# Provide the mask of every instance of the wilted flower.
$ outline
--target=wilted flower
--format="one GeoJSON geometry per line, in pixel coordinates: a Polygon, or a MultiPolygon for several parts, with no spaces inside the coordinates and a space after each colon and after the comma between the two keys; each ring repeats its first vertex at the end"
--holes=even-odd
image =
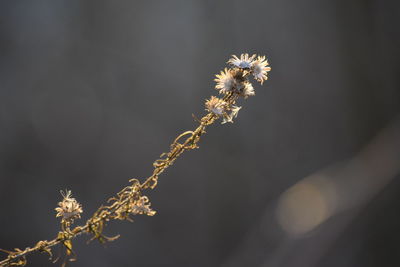
{"type": "Polygon", "coordinates": [[[225,68],[221,73],[216,75],[217,78],[214,80],[218,83],[217,84],[215,88],[221,93],[226,93],[234,90],[236,82],[235,83],[235,79],[232,73],[229,69],[225,68]]]}
{"type": "Polygon", "coordinates": [[[137,214],[145,214],[149,216],[153,216],[156,212],[150,208],[150,205],[149,200],[146,196],[142,196],[136,201],[132,208],[132,214],[136,215],[137,214]]]}
{"type": "Polygon", "coordinates": [[[255,92],[253,87],[251,83],[247,81],[247,82],[244,83],[244,87],[243,88],[239,94],[241,96],[245,98],[245,100],[248,96],[252,96],[255,95],[255,92]]]}
{"type": "Polygon", "coordinates": [[[267,61],[265,56],[258,56],[257,60],[254,61],[251,69],[255,79],[261,83],[261,84],[266,80],[268,79],[267,74],[271,69],[268,65],[269,65],[268,61],[267,61]]]}
{"type": "Polygon", "coordinates": [[[244,69],[249,69],[252,67],[253,61],[256,56],[255,54],[250,57],[249,58],[249,54],[246,53],[241,55],[239,59],[236,55],[232,55],[232,58],[229,59],[227,63],[228,63],[234,66],[244,69]]]}
{"type": "Polygon", "coordinates": [[[246,79],[243,75],[243,71],[239,69],[229,69],[225,68],[221,73],[216,75],[217,78],[215,80],[218,84],[214,87],[221,93],[235,92],[237,93],[243,90],[244,85],[245,87],[244,83],[246,79]]]}
{"type": "Polygon", "coordinates": [[[218,98],[214,96],[211,96],[211,98],[205,102],[206,110],[215,114],[219,116],[224,114],[227,106],[227,103],[221,99],[218,98]]]}
{"type": "Polygon", "coordinates": [[[57,211],[56,217],[61,217],[66,221],[73,222],[74,219],[80,218],[80,214],[83,212],[81,204],[77,202],[75,198],[72,198],[72,194],[70,190],[66,190],[66,192],[61,191],[62,197],[63,195],[63,200],[57,204],[60,206],[54,209],[57,211]]]}

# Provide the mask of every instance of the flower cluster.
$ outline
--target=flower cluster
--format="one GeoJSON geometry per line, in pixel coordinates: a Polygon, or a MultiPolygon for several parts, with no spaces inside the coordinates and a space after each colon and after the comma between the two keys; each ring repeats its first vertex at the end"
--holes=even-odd
{"type": "Polygon", "coordinates": [[[62,220],[68,223],[73,223],[73,220],[76,219],[80,218],[80,214],[83,212],[81,204],[77,202],[75,198],[72,198],[72,194],[70,190],[66,190],[65,192],[61,191],[62,197],[63,195],[63,199],[62,201],[58,203],[58,207],[55,208],[56,212],[57,212],[56,217],[62,217],[62,220]]]}
{"type": "Polygon", "coordinates": [[[262,84],[268,77],[267,75],[271,68],[265,56],[260,56],[254,55],[250,56],[246,53],[239,56],[234,55],[226,62],[233,67],[231,68],[226,68],[218,74],[216,76],[216,84],[215,89],[225,97],[221,99],[214,96],[205,102],[206,110],[223,119],[222,123],[233,122],[233,118],[236,118],[241,107],[233,105],[234,101],[228,102],[225,98],[230,95],[235,97],[242,97],[246,99],[247,97],[255,95],[254,89],[248,78],[251,74],[254,79],[262,84]]]}

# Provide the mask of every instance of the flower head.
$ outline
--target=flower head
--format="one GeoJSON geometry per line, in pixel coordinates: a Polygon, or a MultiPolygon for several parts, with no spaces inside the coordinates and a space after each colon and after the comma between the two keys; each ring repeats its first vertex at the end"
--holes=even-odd
{"type": "Polygon", "coordinates": [[[218,83],[215,87],[219,92],[225,94],[230,92],[234,92],[238,93],[239,92],[243,89],[244,85],[244,83],[246,79],[242,70],[238,69],[229,69],[225,68],[221,73],[216,75],[217,78],[214,80],[218,83]]]}
{"type": "Polygon", "coordinates": [[[253,61],[256,56],[255,54],[250,57],[249,58],[249,54],[245,53],[246,54],[241,54],[239,59],[236,55],[232,55],[232,58],[229,59],[227,63],[242,69],[249,69],[252,67],[253,61]]]}
{"type": "Polygon", "coordinates": [[[214,113],[214,114],[219,116],[224,114],[227,107],[227,103],[221,99],[218,98],[214,96],[211,96],[211,98],[205,102],[206,110],[208,110],[210,112],[214,113]]]}
{"type": "Polygon", "coordinates": [[[258,56],[256,60],[253,62],[252,67],[251,69],[255,79],[261,83],[261,84],[266,80],[268,79],[267,74],[271,69],[272,68],[268,66],[269,64],[265,56],[258,56]]]}
{"type": "Polygon", "coordinates": [[[232,72],[229,69],[225,68],[221,73],[216,75],[217,78],[215,80],[217,83],[218,84],[214,87],[221,93],[226,93],[234,90],[236,82],[235,81],[235,77],[234,77],[232,72]]]}
{"type": "Polygon", "coordinates": [[[255,94],[255,93],[254,89],[251,83],[247,81],[244,84],[244,86],[240,92],[239,91],[239,95],[245,98],[245,99],[249,96],[254,96],[255,94]]]}
{"type": "Polygon", "coordinates": [[[72,194],[70,190],[66,190],[65,193],[61,191],[63,198],[63,200],[57,204],[60,206],[54,209],[57,211],[56,217],[62,217],[65,221],[69,222],[73,222],[74,219],[80,218],[80,214],[83,212],[81,204],[77,202],[75,198],[72,198],[72,194]]]}
{"type": "Polygon", "coordinates": [[[149,216],[153,216],[156,212],[150,208],[150,205],[148,197],[144,196],[142,196],[136,201],[132,208],[132,212],[134,215],[139,214],[145,214],[149,216]]]}

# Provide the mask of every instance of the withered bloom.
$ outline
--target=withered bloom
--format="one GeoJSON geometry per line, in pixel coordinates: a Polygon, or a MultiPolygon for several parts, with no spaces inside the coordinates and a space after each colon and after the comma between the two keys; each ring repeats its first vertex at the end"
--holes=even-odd
{"type": "Polygon", "coordinates": [[[218,98],[214,96],[211,96],[211,98],[205,102],[206,110],[208,110],[210,112],[214,113],[214,114],[219,116],[224,114],[227,106],[227,103],[221,99],[218,98]]]}
{"type": "Polygon", "coordinates": [[[245,69],[249,69],[252,67],[253,61],[256,56],[255,54],[250,57],[249,58],[249,54],[245,53],[246,54],[241,54],[239,59],[236,55],[232,55],[232,58],[229,59],[227,63],[228,63],[239,68],[245,69]]]}
{"type": "Polygon", "coordinates": [[[132,214],[136,215],[137,214],[145,214],[149,216],[153,216],[156,212],[150,208],[150,203],[148,197],[144,196],[142,196],[136,201],[132,208],[132,214]]]}
{"type": "Polygon", "coordinates": [[[255,91],[251,83],[247,81],[245,83],[244,81],[244,86],[240,92],[239,91],[239,95],[245,98],[245,99],[249,96],[253,96],[255,95],[255,91]]]}
{"type": "Polygon", "coordinates": [[[63,199],[62,201],[58,203],[58,207],[55,208],[56,212],[57,212],[56,217],[62,217],[62,219],[68,222],[72,223],[74,219],[76,219],[80,218],[80,214],[83,212],[81,204],[77,202],[75,198],[72,198],[72,194],[70,190],[66,190],[66,192],[61,191],[62,197],[63,195],[63,199]]]}
{"type": "Polygon", "coordinates": [[[218,74],[215,76],[218,77],[214,80],[218,83],[217,84],[215,87],[221,93],[227,93],[235,90],[236,81],[234,76],[231,70],[230,70],[226,68],[218,74]]]}
{"type": "Polygon", "coordinates": [[[252,65],[252,72],[254,76],[254,78],[262,84],[263,84],[264,81],[268,79],[267,74],[271,69],[272,68],[268,66],[269,64],[265,56],[259,56],[258,55],[257,60],[254,61],[252,65]]]}

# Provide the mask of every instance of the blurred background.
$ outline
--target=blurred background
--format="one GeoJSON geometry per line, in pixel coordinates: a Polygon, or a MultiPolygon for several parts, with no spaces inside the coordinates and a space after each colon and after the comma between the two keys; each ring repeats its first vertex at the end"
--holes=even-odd
{"type": "MultiPolygon", "coordinates": [[[[74,241],[78,261],[69,266],[190,266],[339,267],[400,266],[400,115],[400,3],[393,0],[382,1],[250,0],[158,1],[0,1],[0,211],[0,249],[31,246],[39,240],[54,238],[60,227],[54,209],[61,198],[59,190],[69,188],[84,208],[82,223],[109,197],[128,184],[130,178],[144,178],[151,174],[153,162],[181,132],[197,127],[191,115],[204,115],[204,99],[215,94],[213,76],[223,68],[230,55],[246,52],[267,55],[272,67],[268,80],[263,86],[255,85],[257,95],[239,103],[244,106],[234,124],[212,125],[201,142],[199,150],[188,152],[160,177],[159,186],[148,194],[157,213],[155,217],[137,216],[134,223],[124,222],[110,223],[106,230],[107,235],[121,234],[121,238],[105,247],[95,242],[86,246],[87,236],[74,241]]],[[[28,257],[28,266],[54,266],[44,254],[28,257]]]]}

